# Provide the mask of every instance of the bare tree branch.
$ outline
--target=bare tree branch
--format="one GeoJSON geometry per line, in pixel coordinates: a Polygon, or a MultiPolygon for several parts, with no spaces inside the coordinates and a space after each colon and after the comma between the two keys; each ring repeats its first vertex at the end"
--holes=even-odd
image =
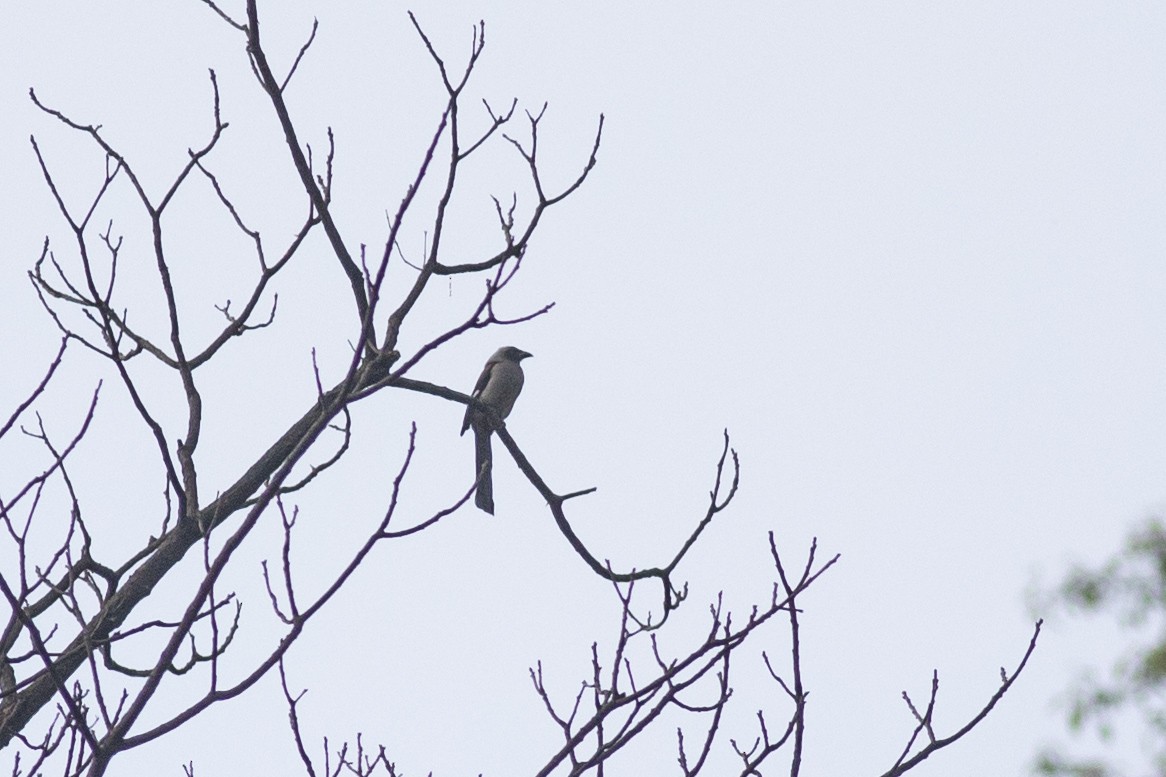
{"type": "Polygon", "coordinates": [[[933,673],[932,687],[926,714],[920,715],[904,692],[904,698],[916,719],[917,724],[902,754],[892,768],[883,773],[882,777],[895,777],[906,772],[925,760],[938,751],[956,742],[981,723],[1012,686],[1027,664],[1035,649],[1043,621],[1038,620],[1035,625],[1032,637],[1020,661],[1010,675],[1001,667],[1001,684],[981,710],[959,729],[947,737],[936,737],[931,728],[931,715],[935,705],[938,688],[938,673],[933,673]],[[911,748],[919,733],[924,730],[928,732],[929,743],[913,755],[908,757],[911,748]]]}

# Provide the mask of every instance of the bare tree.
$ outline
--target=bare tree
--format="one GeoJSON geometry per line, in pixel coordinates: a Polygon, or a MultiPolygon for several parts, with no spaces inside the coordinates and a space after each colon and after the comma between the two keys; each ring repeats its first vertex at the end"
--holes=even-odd
{"type": "MultiPolygon", "coordinates": [[[[13,752],[11,774],[104,774],[116,755],[157,741],[213,706],[247,692],[273,669],[279,673],[289,709],[292,737],[307,774],[398,774],[387,748],[357,741],[327,750],[323,764],[312,760],[300,726],[299,693],[283,662],[290,648],[378,546],[428,529],[467,503],[475,488],[471,478],[431,516],[403,515],[397,507],[416,448],[415,428],[377,516],[368,516],[365,540],[326,585],[309,595],[296,585],[302,574],[291,560],[297,509],[290,501],[348,454],[357,402],[405,391],[465,405],[468,395],[420,378],[426,357],[471,330],[517,325],[548,312],[551,304],[506,318],[496,306],[520,276],[533,237],[547,212],[579,190],[597,163],[603,116],[573,178],[547,181],[540,167],[539,134],[544,112],[483,104],[468,118],[466,90],[485,45],[485,24],[475,26],[467,60],[451,65],[409,16],[445,90],[430,142],[389,219],[380,252],[374,256],[344,235],[333,212],[333,141],[322,155],[302,141],[284,95],[315,39],[315,28],[290,63],[269,60],[254,0],[238,15],[205,0],[207,9],[236,31],[279,128],[301,188],[303,216],[291,237],[275,242],[255,228],[216,171],[215,153],[226,130],[216,74],[210,73],[210,130],[160,191],[148,186],[131,153],[112,144],[104,130],[29,92],[43,114],[86,139],[105,165],[87,198],[66,195],[59,168],[34,138],[31,146],[64,225],[62,244],[47,239],[29,277],[61,338],[60,349],[0,429],[0,440],[17,428],[40,450],[45,462],[20,476],[7,471],[0,500],[5,542],[0,588],[10,612],[0,637],[0,747],[13,752]],[[228,399],[204,394],[200,371],[244,337],[278,323],[275,287],[314,233],[320,232],[350,293],[349,321],[352,357],[339,375],[315,370],[316,392],[299,416],[223,489],[205,483],[204,403],[228,399]],[[98,410],[99,379],[67,438],[57,439],[36,412],[64,359],[80,349],[97,355],[151,441],[166,504],[155,531],[122,558],[99,558],[72,477],[72,460],[98,410]],[[193,187],[209,187],[225,218],[253,249],[254,276],[239,308],[223,303],[219,328],[210,336],[193,336],[168,232],[170,216],[193,187]],[[495,198],[498,243],[475,257],[450,259],[444,238],[466,161],[497,147],[510,150],[534,193],[533,204],[495,198]],[[263,658],[244,664],[230,650],[242,627],[240,602],[224,581],[238,548],[255,537],[262,516],[277,516],[283,530],[278,563],[262,567],[271,608],[281,627],[263,658]],[[97,224],[117,193],[128,194],[144,227],[162,315],[156,326],[136,315],[125,287],[123,245],[110,220],[97,224]],[[440,276],[481,276],[484,290],[460,322],[405,350],[401,330],[440,276]],[[168,618],[145,606],[161,581],[175,579],[184,558],[197,560],[198,574],[183,580],[185,602],[168,618]],[[186,689],[192,700],[175,714],[152,714],[164,687],[186,689]],[[406,223],[427,233],[425,254],[408,259],[399,245],[406,223]],[[385,281],[393,262],[412,267],[411,283],[390,293],[385,281]],[[161,369],[177,392],[158,400],[150,377],[161,369]],[[427,211],[417,195],[424,184],[437,191],[427,211]],[[145,664],[134,661],[143,645],[153,646],[145,664]]],[[[682,775],[699,775],[726,738],[743,775],[756,774],[781,751],[794,775],[802,765],[807,693],[800,664],[799,615],[812,584],[838,560],[819,558],[815,542],[798,572],[789,572],[772,534],[768,543],[776,575],[771,598],[736,619],[718,600],[710,606],[707,634],[694,644],[675,644],[669,618],[688,598],[679,570],[694,545],[737,493],[740,466],[727,434],[704,509],[684,543],[641,568],[618,570],[589,548],[572,527],[567,506],[593,488],[562,493],[548,484],[501,423],[500,439],[583,564],[611,584],[621,621],[609,655],[592,645],[592,670],[573,697],[556,698],[545,683],[541,664],[530,672],[535,695],[560,733],[538,774],[598,774],[649,728],[680,717],[675,754],[682,775]],[[762,652],[784,710],[779,724],[759,710],[754,731],[728,735],[721,724],[732,697],[732,658],[781,623],[789,636],[785,664],[762,652]]],[[[1035,648],[1036,632],[1015,669],[1006,673],[980,712],[952,734],[937,734],[932,724],[939,680],[922,710],[903,695],[916,722],[899,759],[883,773],[900,775],[964,735],[987,715],[1013,683],[1035,648]]]]}

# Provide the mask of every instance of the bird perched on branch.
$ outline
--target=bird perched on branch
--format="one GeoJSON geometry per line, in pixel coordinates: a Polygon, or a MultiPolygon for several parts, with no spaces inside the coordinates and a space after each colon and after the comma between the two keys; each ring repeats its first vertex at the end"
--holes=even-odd
{"type": "Polygon", "coordinates": [[[524,383],[524,376],[520,361],[532,355],[511,345],[498,349],[487,361],[471,395],[476,402],[468,404],[461,431],[462,435],[472,426],[475,434],[477,490],[475,496],[475,504],[484,511],[492,515],[494,511],[492,492],[492,465],[491,434],[496,427],[511,411],[524,383]]]}

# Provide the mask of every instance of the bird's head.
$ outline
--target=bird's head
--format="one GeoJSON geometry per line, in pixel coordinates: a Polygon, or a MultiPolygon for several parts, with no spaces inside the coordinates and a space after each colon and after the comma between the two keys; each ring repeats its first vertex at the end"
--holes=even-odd
{"type": "Polygon", "coordinates": [[[506,346],[499,349],[495,356],[496,359],[518,362],[533,355],[514,346],[506,346]]]}

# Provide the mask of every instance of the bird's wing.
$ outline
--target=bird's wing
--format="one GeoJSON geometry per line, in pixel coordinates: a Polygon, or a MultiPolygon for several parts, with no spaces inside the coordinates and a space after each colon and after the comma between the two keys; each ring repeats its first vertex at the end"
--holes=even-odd
{"type": "Polygon", "coordinates": [[[475,385],[472,396],[478,396],[489,382],[494,368],[499,362],[494,359],[490,359],[485,365],[475,385]]]}
{"type": "MultiPolygon", "coordinates": [[[[471,394],[471,397],[476,399],[488,384],[494,367],[497,363],[494,359],[490,359],[485,365],[483,370],[479,377],[471,394]]],[[[466,410],[463,421],[463,425],[460,433],[463,434],[467,431],[470,425],[474,408],[473,404],[467,404],[466,410]]]]}

